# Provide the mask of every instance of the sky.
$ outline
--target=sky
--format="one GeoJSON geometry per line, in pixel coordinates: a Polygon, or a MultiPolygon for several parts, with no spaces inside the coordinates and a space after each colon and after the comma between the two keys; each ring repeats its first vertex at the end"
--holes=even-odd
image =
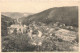
{"type": "Polygon", "coordinates": [[[76,1],[70,2],[70,0],[66,1],[62,1],[64,0],[60,1],[56,0],[57,1],[53,0],[0,0],[0,11],[3,12],[22,12],[33,13],[37,13],[43,11],[47,9],[56,7],[69,6],[77,6],[78,5],[77,2],[78,0],[75,2],[76,1]]]}

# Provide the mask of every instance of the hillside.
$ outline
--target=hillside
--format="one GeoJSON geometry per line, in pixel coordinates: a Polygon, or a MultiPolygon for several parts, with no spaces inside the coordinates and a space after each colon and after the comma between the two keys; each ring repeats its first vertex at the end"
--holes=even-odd
{"type": "Polygon", "coordinates": [[[23,23],[25,24],[29,24],[34,21],[38,22],[42,22],[48,25],[49,24],[57,22],[63,23],[67,25],[70,25],[78,27],[78,7],[74,6],[72,7],[59,7],[51,8],[36,14],[28,16],[28,17],[23,18],[23,23]]]}
{"type": "Polygon", "coordinates": [[[2,15],[1,16],[1,32],[2,36],[3,36],[7,35],[7,27],[11,25],[12,23],[13,25],[13,19],[12,19],[9,17],[2,15]]]}

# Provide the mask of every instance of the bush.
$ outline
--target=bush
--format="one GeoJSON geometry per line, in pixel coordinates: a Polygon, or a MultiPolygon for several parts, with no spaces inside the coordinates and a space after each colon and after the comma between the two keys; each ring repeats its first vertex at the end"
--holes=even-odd
{"type": "Polygon", "coordinates": [[[30,36],[29,38],[27,34],[25,35],[20,34],[22,35],[14,35],[14,34],[10,36],[4,36],[6,37],[2,38],[2,51],[4,52],[8,51],[7,52],[17,51],[21,52],[19,51],[34,51],[35,50],[35,46],[34,46],[28,43],[31,41],[30,38],[30,36]],[[6,39],[8,40],[5,40],[6,39]]]}

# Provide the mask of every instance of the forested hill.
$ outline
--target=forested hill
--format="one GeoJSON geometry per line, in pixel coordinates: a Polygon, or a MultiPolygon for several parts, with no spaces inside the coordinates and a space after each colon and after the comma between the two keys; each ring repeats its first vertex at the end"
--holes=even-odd
{"type": "Polygon", "coordinates": [[[13,19],[9,17],[2,15],[1,16],[1,35],[3,36],[7,35],[7,27],[11,25],[12,23],[13,25],[13,19]]]}
{"type": "Polygon", "coordinates": [[[42,22],[48,25],[49,24],[57,22],[63,23],[67,25],[78,26],[78,7],[76,6],[72,6],[74,7],[56,7],[45,10],[39,13],[37,13],[33,15],[31,15],[27,17],[23,18],[23,23],[25,24],[29,24],[34,21],[38,22],[42,22]]]}
{"type": "Polygon", "coordinates": [[[13,19],[4,15],[1,15],[1,21],[13,21],[13,19]]]}

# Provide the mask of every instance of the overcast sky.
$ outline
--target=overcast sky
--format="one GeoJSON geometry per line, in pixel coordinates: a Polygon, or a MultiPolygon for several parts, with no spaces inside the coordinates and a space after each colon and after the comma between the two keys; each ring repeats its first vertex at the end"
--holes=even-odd
{"type": "Polygon", "coordinates": [[[24,12],[33,13],[37,13],[47,9],[55,7],[68,6],[72,6],[76,5],[77,7],[77,2],[73,1],[74,2],[66,1],[68,2],[64,1],[66,2],[61,1],[57,1],[57,2],[54,0],[49,0],[51,1],[47,0],[43,0],[45,1],[39,0],[41,1],[37,0],[33,1],[35,0],[12,0],[14,1],[10,0],[0,0],[0,11],[3,12],[24,12]],[[16,2],[15,3],[15,1],[16,1],[16,2]],[[24,2],[23,3],[23,1],[24,1],[24,2]],[[71,4],[73,5],[70,5],[71,4]]]}

